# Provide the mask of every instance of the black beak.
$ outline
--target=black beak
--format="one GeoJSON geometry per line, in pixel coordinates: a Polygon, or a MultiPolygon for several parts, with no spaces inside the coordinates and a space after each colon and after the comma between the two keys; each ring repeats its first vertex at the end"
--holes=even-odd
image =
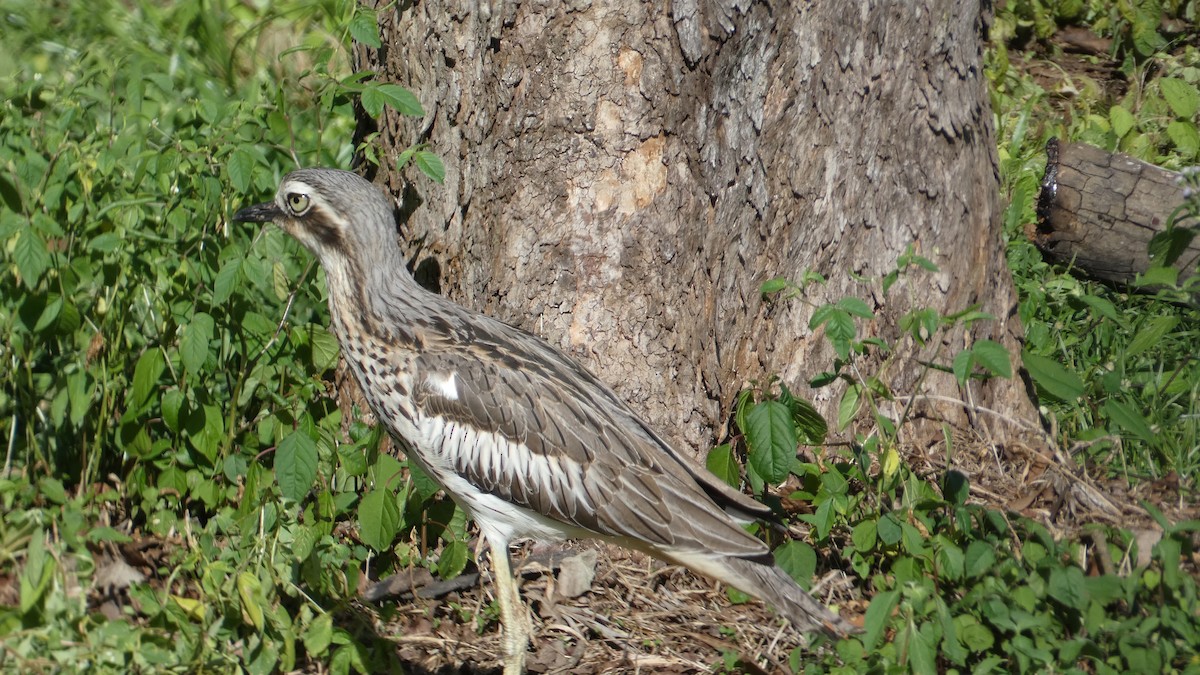
{"type": "Polygon", "coordinates": [[[241,222],[273,222],[277,218],[282,216],[282,212],[274,202],[270,202],[247,207],[237,212],[234,216],[234,221],[241,222]]]}

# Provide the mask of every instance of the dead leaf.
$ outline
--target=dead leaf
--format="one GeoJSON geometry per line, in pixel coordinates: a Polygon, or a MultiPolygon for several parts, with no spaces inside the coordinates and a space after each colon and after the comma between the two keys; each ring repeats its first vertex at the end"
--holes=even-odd
{"type": "Polygon", "coordinates": [[[589,591],[593,582],[597,560],[597,554],[595,550],[588,550],[564,559],[561,564],[561,568],[557,576],[556,591],[559,596],[565,598],[575,598],[589,591]]]}

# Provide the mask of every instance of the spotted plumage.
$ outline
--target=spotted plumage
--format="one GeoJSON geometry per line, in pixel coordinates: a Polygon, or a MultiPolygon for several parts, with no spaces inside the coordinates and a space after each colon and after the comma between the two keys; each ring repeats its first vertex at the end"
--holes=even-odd
{"type": "Polygon", "coordinates": [[[768,508],[736,491],[673,449],[592,373],[540,339],[488,316],[472,312],[418,286],[409,274],[395,237],[391,203],[379,189],[351,172],[309,168],[285,177],[274,201],[239,211],[236,220],[276,223],[315,253],[326,272],[333,325],[347,361],[376,417],[409,449],[409,456],[473,516],[492,551],[506,644],[506,674],[522,671],[529,626],[509,570],[508,545],[515,539],[596,538],[639,550],[688,567],[766,600],[801,630],[840,635],[856,629],[821,606],[775,565],[767,546],[741,528],[739,521],[770,516],[768,508]]]}

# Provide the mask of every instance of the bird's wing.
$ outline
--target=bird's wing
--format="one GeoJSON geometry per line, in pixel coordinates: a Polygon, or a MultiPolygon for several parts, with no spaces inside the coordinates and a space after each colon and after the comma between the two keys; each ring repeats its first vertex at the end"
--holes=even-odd
{"type": "Polygon", "coordinates": [[[478,489],[574,527],[617,538],[632,539],[663,549],[695,549],[748,558],[767,556],[766,546],[740,528],[722,509],[670,448],[642,426],[608,390],[598,390],[584,370],[539,340],[513,329],[510,335],[481,334],[476,325],[471,339],[429,343],[413,364],[415,403],[426,415],[487,434],[492,442],[462,443],[450,453],[454,470],[478,489]]]}
{"type": "Polygon", "coordinates": [[[475,315],[476,321],[460,325],[460,337],[486,352],[490,358],[497,359],[509,366],[537,373],[542,377],[559,385],[576,397],[608,408],[620,427],[629,433],[641,437],[641,442],[657,446],[667,458],[686,471],[709,497],[724,509],[744,519],[774,520],[770,507],[736,490],[680,453],[642,420],[620,397],[590,371],[538,337],[485,315],[475,315]]]}

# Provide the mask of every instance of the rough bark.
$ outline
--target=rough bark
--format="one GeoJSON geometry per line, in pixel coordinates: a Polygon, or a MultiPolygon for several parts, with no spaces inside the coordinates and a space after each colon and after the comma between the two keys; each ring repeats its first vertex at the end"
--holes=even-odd
{"type": "MultiPolygon", "coordinates": [[[[381,157],[391,158],[413,143],[428,142],[448,166],[445,186],[389,173],[382,180],[420,202],[400,229],[419,267],[436,269],[441,290],[454,299],[535,332],[587,364],[669,437],[700,453],[720,434],[738,390],[776,374],[831,415],[844,386],[808,391],[806,380],[833,365],[833,351],[807,324],[815,307],[848,296],[862,297],[879,315],[865,328],[895,345],[887,364],[863,362],[898,394],[924,393],[997,409],[1020,421],[1036,416],[1019,380],[991,380],[961,392],[950,376],[924,370],[921,360],[948,364],[954,353],[982,338],[997,340],[1017,354],[1020,329],[1000,232],[996,146],[981,59],[989,9],[969,0],[890,3],[766,3],[677,0],[672,3],[504,2],[489,13],[485,4],[467,1],[399,3],[380,16],[385,48],[360,48],[361,63],[413,90],[428,109],[424,120],[386,118],[380,129],[381,157]],[[917,306],[952,312],[976,305],[995,316],[922,349],[899,334],[898,318],[917,306]],[[781,275],[798,280],[809,269],[829,279],[794,300],[765,303],[758,292],[762,281],[781,275]],[[941,269],[904,278],[885,297],[878,282],[909,244],[941,269]]],[[[958,406],[942,402],[925,411],[966,429],[976,423],[958,406]]],[[[992,441],[1005,442],[1013,428],[990,429],[992,441]]]]}
{"type": "MultiPolygon", "coordinates": [[[[1154,235],[1165,230],[1173,211],[1184,203],[1183,188],[1178,181],[1178,174],[1119,153],[1113,153],[1082,143],[1060,143],[1053,138],[1047,145],[1048,162],[1039,199],[1037,227],[1031,234],[1034,242],[1047,257],[1056,262],[1068,264],[1090,276],[1107,281],[1125,283],[1150,269],[1149,244],[1154,235]]],[[[1195,273],[1200,255],[1200,241],[1194,241],[1175,262],[1182,279],[1195,273]]]]}

